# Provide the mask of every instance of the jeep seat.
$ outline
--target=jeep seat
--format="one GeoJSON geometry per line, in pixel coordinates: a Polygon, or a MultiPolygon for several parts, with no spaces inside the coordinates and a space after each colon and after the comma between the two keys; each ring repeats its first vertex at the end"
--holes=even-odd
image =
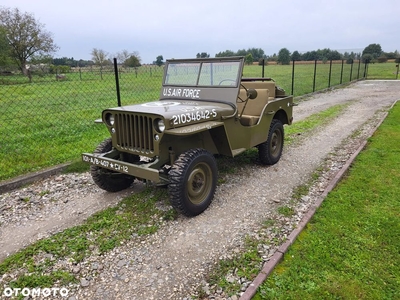
{"type": "MultiPolygon", "coordinates": [[[[245,126],[249,126],[256,125],[260,118],[262,112],[269,99],[269,90],[265,89],[256,89],[257,93],[257,97],[254,99],[248,99],[246,107],[244,102],[237,102],[238,114],[240,118],[241,113],[242,115],[240,119],[241,124],[245,126]]],[[[244,101],[247,97],[245,89],[240,89],[239,97],[244,101]]]]}
{"type": "Polygon", "coordinates": [[[273,81],[244,81],[240,83],[247,89],[252,88],[259,90],[260,89],[265,89],[269,90],[269,97],[274,98],[275,98],[275,82],[273,81]]]}

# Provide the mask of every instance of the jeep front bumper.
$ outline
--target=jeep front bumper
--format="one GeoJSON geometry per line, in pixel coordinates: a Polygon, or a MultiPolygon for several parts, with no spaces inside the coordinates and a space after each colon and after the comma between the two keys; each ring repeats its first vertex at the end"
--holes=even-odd
{"type": "Polygon", "coordinates": [[[93,165],[120,173],[130,175],[139,178],[153,181],[153,182],[157,183],[161,182],[161,178],[158,170],[150,167],[155,164],[154,162],[141,164],[139,165],[125,162],[106,157],[101,154],[96,154],[82,153],[82,161],[93,165]]]}

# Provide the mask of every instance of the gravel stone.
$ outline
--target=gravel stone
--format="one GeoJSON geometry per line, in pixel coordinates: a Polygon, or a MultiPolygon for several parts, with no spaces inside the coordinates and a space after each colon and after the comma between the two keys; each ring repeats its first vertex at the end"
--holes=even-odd
{"type": "Polygon", "coordinates": [[[81,287],[88,287],[90,284],[91,283],[87,280],[83,278],[83,279],[80,280],[80,283],[81,287]]]}

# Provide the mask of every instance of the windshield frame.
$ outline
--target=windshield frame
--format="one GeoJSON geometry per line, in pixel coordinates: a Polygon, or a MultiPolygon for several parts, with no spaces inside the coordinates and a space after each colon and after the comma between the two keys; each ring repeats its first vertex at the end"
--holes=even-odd
{"type": "Polygon", "coordinates": [[[232,58],[200,59],[182,60],[168,60],[165,67],[163,82],[163,86],[201,87],[208,88],[216,87],[220,88],[229,87],[239,87],[243,66],[243,59],[240,57],[234,57],[232,58]]]}

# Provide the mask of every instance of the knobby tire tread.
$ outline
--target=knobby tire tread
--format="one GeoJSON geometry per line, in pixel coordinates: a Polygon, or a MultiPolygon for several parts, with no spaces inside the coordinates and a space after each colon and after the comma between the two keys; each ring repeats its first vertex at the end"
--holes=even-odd
{"type": "Polygon", "coordinates": [[[217,177],[217,172],[216,161],[212,154],[204,149],[191,149],[180,155],[173,165],[169,173],[169,183],[168,187],[171,205],[180,213],[189,217],[196,216],[205,210],[210,204],[215,192],[217,177]],[[202,155],[203,157],[210,160],[213,180],[213,187],[211,192],[204,203],[198,207],[194,209],[188,206],[185,198],[186,182],[184,179],[186,174],[189,170],[192,162],[202,155]]]}
{"type": "Polygon", "coordinates": [[[272,121],[269,129],[267,141],[259,145],[258,146],[259,158],[262,164],[267,165],[272,165],[278,162],[280,159],[282,153],[284,142],[284,132],[283,125],[281,121],[277,119],[273,119],[272,121]],[[278,156],[274,158],[270,152],[270,140],[273,133],[277,128],[275,127],[278,127],[281,132],[281,148],[278,156]]]}
{"type": "MultiPolygon", "coordinates": [[[[91,175],[93,180],[97,186],[106,191],[111,192],[117,192],[126,189],[134,182],[134,178],[135,177],[123,174],[119,174],[110,170],[102,168],[101,167],[92,165],[90,168],[91,175]]],[[[112,150],[112,138],[107,138],[102,142],[98,145],[93,154],[100,154],[108,152],[112,150]]]]}

